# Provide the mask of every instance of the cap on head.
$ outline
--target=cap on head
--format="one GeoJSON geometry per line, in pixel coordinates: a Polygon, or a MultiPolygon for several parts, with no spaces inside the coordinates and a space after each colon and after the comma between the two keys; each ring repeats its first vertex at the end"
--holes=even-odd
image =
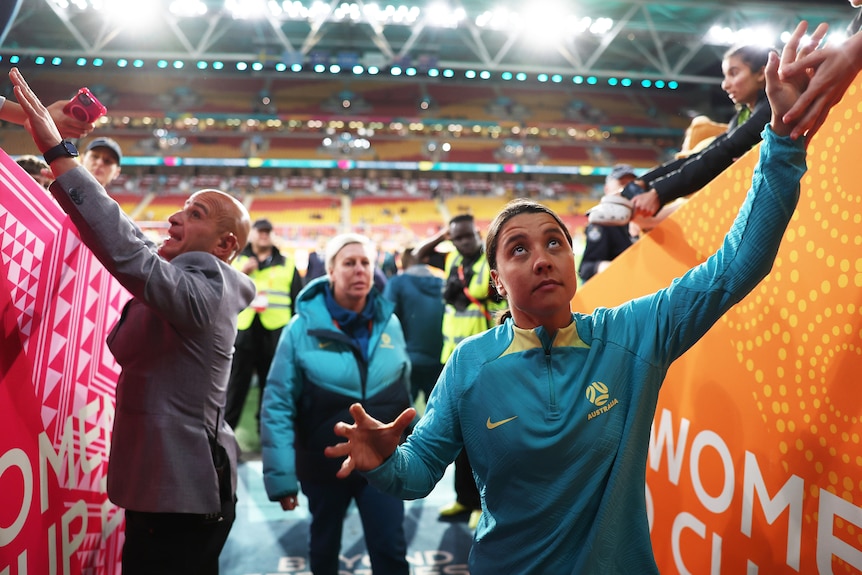
{"type": "Polygon", "coordinates": [[[267,218],[262,218],[255,221],[252,227],[256,230],[261,231],[271,232],[273,229],[273,225],[267,218]]]}
{"type": "Polygon", "coordinates": [[[118,143],[113,139],[105,137],[101,137],[93,140],[87,146],[86,151],[89,151],[95,148],[107,148],[115,155],[117,164],[120,164],[122,159],[122,150],[118,143]]]}
{"type": "Polygon", "coordinates": [[[631,165],[627,164],[617,164],[612,167],[610,174],[608,176],[609,180],[611,178],[619,180],[620,179],[627,175],[635,176],[635,170],[631,165]]]}
{"type": "Polygon", "coordinates": [[[373,263],[376,258],[376,249],[369,238],[363,235],[354,233],[343,233],[334,237],[327,242],[325,249],[325,263],[327,274],[334,266],[334,261],[338,253],[346,246],[355,243],[361,244],[366,254],[373,263]]]}

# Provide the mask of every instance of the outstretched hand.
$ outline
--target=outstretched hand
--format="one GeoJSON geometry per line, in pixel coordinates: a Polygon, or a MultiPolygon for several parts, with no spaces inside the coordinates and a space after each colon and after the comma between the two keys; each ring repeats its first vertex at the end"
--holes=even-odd
{"type": "Polygon", "coordinates": [[[804,20],[798,25],[791,38],[784,47],[780,57],[773,53],[769,53],[769,59],[765,68],[766,84],[766,91],[772,111],[771,126],[775,133],[782,136],[792,135],[792,131],[796,126],[796,122],[785,122],[786,115],[791,108],[800,101],[801,95],[805,93],[809,85],[809,74],[780,75],[780,70],[807,56],[826,31],[825,25],[819,26],[813,37],[813,43],[799,48],[799,41],[807,29],[807,24],[804,20]]]}
{"type": "Polygon", "coordinates": [[[656,189],[651,189],[643,193],[636,195],[631,199],[633,211],[637,217],[642,217],[646,218],[655,216],[662,206],[656,189]]]}
{"type": "Polygon", "coordinates": [[[68,101],[66,100],[59,100],[51,104],[46,107],[58,128],[62,137],[67,138],[81,138],[86,136],[95,129],[96,124],[79,120],[63,111],[68,101]]]}
{"type": "Polygon", "coordinates": [[[332,458],[347,456],[336,476],[340,478],[345,478],[354,471],[367,471],[378,467],[393,453],[400,442],[404,432],[416,416],[416,411],[412,407],[404,410],[393,422],[385,424],[370,416],[358,402],[350,406],[350,413],[355,420],[354,424],[340,422],[336,424],[334,430],[336,434],[347,439],[347,441],[324,449],[325,456],[332,458]]]}
{"type": "MultiPolygon", "coordinates": [[[[790,109],[785,113],[783,121],[794,126],[791,135],[794,139],[806,133],[813,134],[820,128],[832,107],[840,101],[862,66],[862,37],[852,39],[841,46],[828,46],[816,49],[829,27],[822,23],[816,30],[809,45],[799,52],[800,56],[793,61],[781,64],[779,75],[783,80],[798,77],[809,77],[810,81],[807,89],[790,109]]],[[[802,21],[784,47],[796,50],[805,32],[802,21]]]]}
{"type": "Polygon", "coordinates": [[[9,77],[13,85],[16,99],[27,117],[24,126],[31,135],[39,151],[43,153],[62,141],[62,136],[51,114],[31,89],[18,68],[12,68],[9,77]]]}

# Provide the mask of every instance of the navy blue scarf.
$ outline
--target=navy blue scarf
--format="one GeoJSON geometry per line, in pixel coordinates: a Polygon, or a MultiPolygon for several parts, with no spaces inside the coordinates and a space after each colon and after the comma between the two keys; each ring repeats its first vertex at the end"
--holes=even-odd
{"type": "Polygon", "coordinates": [[[332,318],[338,325],[343,332],[354,340],[361,352],[364,359],[368,361],[368,346],[370,338],[376,297],[374,289],[368,295],[365,306],[361,312],[357,313],[344,308],[335,301],[330,284],[325,284],[325,304],[332,318]]]}

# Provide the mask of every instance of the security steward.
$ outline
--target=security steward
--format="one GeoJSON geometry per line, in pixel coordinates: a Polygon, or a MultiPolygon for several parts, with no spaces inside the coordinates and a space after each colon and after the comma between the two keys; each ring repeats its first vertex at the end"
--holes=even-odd
{"type": "Polygon", "coordinates": [[[250,277],[256,285],[256,298],[238,316],[234,355],[228,387],[224,420],[233,428],[237,427],[254,375],[257,375],[260,391],[256,415],[259,425],[261,397],[282,328],[290,321],[296,296],[303,287],[303,281],[292,258],[281,253],[273,243],[272,237],[273,225],[268,219],[257,219],[253,225],[249,243],[235,259],[232,265],[250,277]]]}

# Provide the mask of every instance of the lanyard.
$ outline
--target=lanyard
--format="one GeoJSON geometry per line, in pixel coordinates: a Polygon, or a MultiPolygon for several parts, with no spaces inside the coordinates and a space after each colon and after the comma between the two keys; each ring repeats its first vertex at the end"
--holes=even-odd
{"type": "Polygon", "coordinates": [[[483,304],[470,293],[468,287],[465,282],[465,276],[463,268],[463,264],[459,264],[458,269],[458,276],[463,285],[463,291],[466,297],[474,304],[479,307],[489,324],[489,325],[493,323],[491,315],[483,304]]]}

